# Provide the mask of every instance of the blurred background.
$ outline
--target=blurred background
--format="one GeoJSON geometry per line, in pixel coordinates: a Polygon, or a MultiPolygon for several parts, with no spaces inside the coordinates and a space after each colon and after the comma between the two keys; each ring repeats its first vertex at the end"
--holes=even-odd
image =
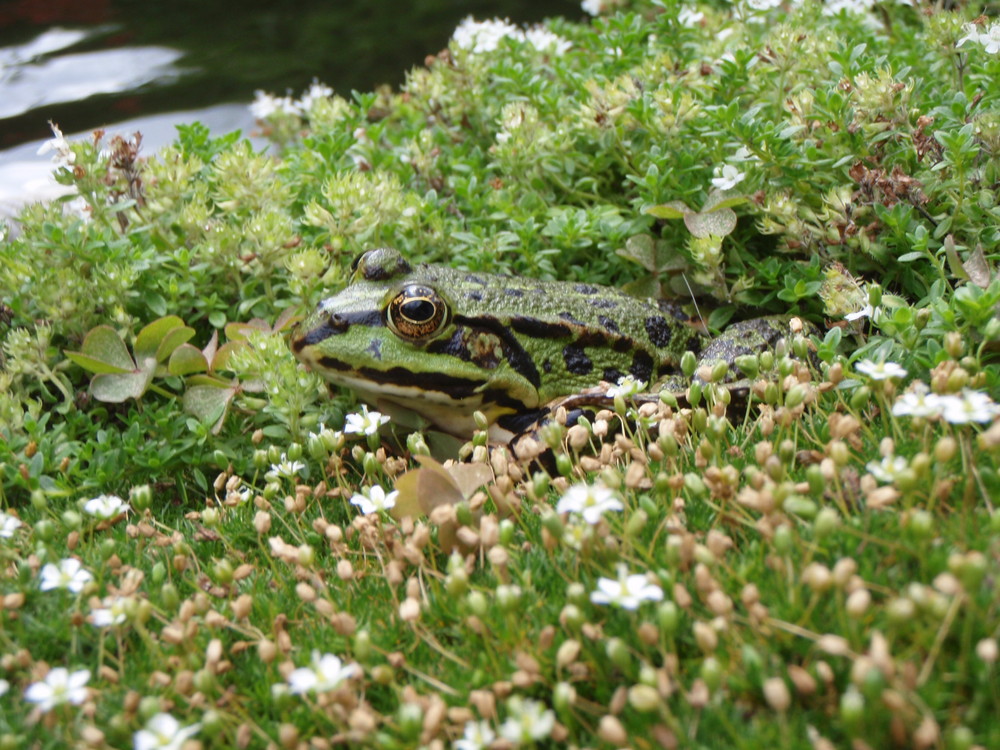
{"type": "Polygon", "coordinates": [[[0,0],[0,216],[12,214],[23,201],[46,197],[45,190],[58,188],[48,177],[50,155],[38,156],[38,147],[51,136],[48,121],[56,122],[68,138],[103,126],[114,132],[143,132],[145,154],[174,138],[174,124],[199,120],[218,135],[239,128],[247,135],[254,125],[248,107],[258,89],[279,95],[300,95],[315,78],[347,97],[351,90],[369,90],[381,84],[400,85],[409,69],[445,47],[456,25],[469,14],[481,20],[499,16],[524,25],[555,15],[584,16],[576,0],[301,0],[290,2],[263,0],[172,0],[166,3],[141,0],[0,0]]]}

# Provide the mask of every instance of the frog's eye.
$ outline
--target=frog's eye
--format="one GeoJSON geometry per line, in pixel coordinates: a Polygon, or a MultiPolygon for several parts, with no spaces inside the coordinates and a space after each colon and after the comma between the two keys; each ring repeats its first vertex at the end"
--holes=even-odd
{"type": "Polygon", "coordinates": [[[390,301],[386,312],[388,325],[394,333],[404,339],[418,341],[432,337],[447,324],[448,314],[448,304],[431,288],[421,285],[410,285],[405,287],[390,301]]]}

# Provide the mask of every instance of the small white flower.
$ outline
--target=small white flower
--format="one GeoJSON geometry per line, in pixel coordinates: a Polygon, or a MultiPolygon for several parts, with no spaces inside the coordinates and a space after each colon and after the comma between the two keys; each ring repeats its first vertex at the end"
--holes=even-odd
{"type": "Polygon", "coordinates": [[[263,120],[278,112],[293,115],[301,114],[300,105],[289,97],[278,97],[258,89],[255,93],[255,100],[250,106],[251,114],[258,120],[263,120]]]}
{"type": "Polygon", "coordinates": [[[969,42],[978,43],[980,38],[980,32],[979,27],[975,24],[970,22],[963,25],[962,30],[966,35],[957,41],[956,47],[960,47],[969,42]]]}
{"type": "Polygon", "coordinates": [[[514,695],[507,701],[508,717],[499,729],[501,737],[518,746],[530,744],[547,738],[551,733],[555,724],[555,716],[552,710],[546,708],[542,702],[514,695]]]}
{"type": "Polygon", "coordinates": [[[468,16],[459,24],[452,36],[452,40],[458,48],[470,51],[474,54],[479,54],[495,50],[503,39],[507,37],[518,39],[524,38],[522,32],[507,19],[495,18],[487,21],[477,22],[472,16],[468,16]]]}
{"type": "Polygon", "coordinates": [[[983,423],[992,421],[996,416],[1000,415],[1000,408],[986,393],[966,389],[962,391],[961,395],[950,394],[939,397],[942,407],[943,418],[951,424],[963,424],[972,422],[983,423]]]}
{"type": "Polygon", "coordinates": [[[584,483],[579,483],[570,487],[557,503],[556,508],[557,513],[575,513],[581,515],[586,522],[592,525],[597,524],[606,511],[622,511],[624,507],[623,503],[615,497],[614,492],[602,484],[589,485],[584,483]]]}
{"type": "Polygon", "coordinates": [[[779,6],[783,0],[747,0],[747,5],[752,9],[758,11],[767,11],[779,6]]]}
{"type": "Polygon", "coordinates": [[[21,521],[16,517],[0,510],[0,538],[9,538],[13,536],[17,529],[23,525],[21,521]]]}
{"type": "Polygon", "coordinates": [[[525,30],[523,35],[525,40],[539,51],[552,53],[557,56],[561,56],[572,47],[572,43],[564,38],[540,25],[536,25],[525,30]]]}
{"type": "Polygon", "coordinates": [[[1000,50],[1000,20],[990,25],[986,32],[979,35],[979,41],[983,46],[985,51],[989,54],[997,54],[1000,50]]]}
{"type": "Polygon", "coordinates": [[[311,666],[295,669],[288,677],[289,691],[294,694],[303,694],[309,692],[321,693],[330,691],[338,687],[343,681],[359,674],[360,670],[357,664],[343,664],[340,658],[332,654],[322,654],[317,650],[312,650],[311,666]]]}
{"type": "Polygon", "coordinates": [[[9,681],[5,679],[0,679],[0,696],[2,696],[9,691],[10,685],[9,681]]]}
{"type": "Polygon", "coordinates": [[[737,167],[727,164],[720,168],[716,168],[715,172],[717,176],[711,180],[713,186],[721,190],[729,190],[733,188],[745,178],[745,174],[739,171],[737,167]]]}
{"type": "Polygon", "coordinates": [[[282,453],[280,459],[279,463],[271,465],[270,473],[279,476],[287,478],[294,478],[306,465],[302,462],[297,460],[291,461],[287,458],[286,454],[282,453]]]}
{"type": "Polygon", "coordinates": [[[37,153],[43,155],[51,151],[55,152],[51,160],[55,163],[62,166],[68,166],[73,164],[76,158],[75,153],[71,150],[69,142],[65,138],[59,127],[50,121],[50,127],[54,137],[42,144],[37,153]]]}
{"type": "Polygon", "coordinates": [[[362,409],[361,413],[354,413],[346,415],[346,423],[343,432],[371,435],[378,431],[380,426],[389,422],[389,417],[384,415],[377,411],[369,411],[367,405],[362,405],[362,409]]]}
{"type": "Polygon", "coordinates": [[[91,622],[95,627],[104,628],[123,624],[127,619],[127,608],[131,600],[130,597],[117,596],[115,597],[110,597],[104,601],[104,607],[91,610],[91,622]]]}
{"type": "Polygon", "coordinates": [[[370,488],[366,494],[358,493],[352,496],[350,502],[359,508],[364,515],[368,515],[376,512],[387,511],[394,507],[399,493],[396,489],[387,494],[381,486],[375,485],[370,488]]]}
{"type": "Polygon", "coordinates": [[[855,370],[869,377],[873,380],[886,380],[896,378],[902,378],[906,376],[907,372],[904,368],[897,364],[892,362],[880,362],[878,363],[865,359],[854,364],[855,370]]]}
{"type": "Polygon", "coordinates": [[[902,457],[889,455],[882,458],[881,461],[871,461],[866,465],[867,471],[880,482],[889,483],[893,482],[900,473],[908,467],[908,463],[906,459],[902,457]]]}
{"type": "Polygon", "coordinates": [[[682,25],[688,27],[693,27],[701,23],[705,18],[704,13],[686,7],[681,9],[678,15],[678,22],[682,25]]]}
{"type": "Polygon", "coordinates": [[[83,703],[87,697],[86,685],[90,678],[90,671],[86,669],[79,670],[71,673],[65,668],[61,667],[51,668],[42,681],[32,683],[25,691],[24,696],[27,701],[37,704],[41,711],[47,712],[64,703],[70,703],[76,705],[83,703]]]}
{"type": "Polygon", "coordinates": [[[104,520],[110,519],[129,510],[131,506],[116,495],[103,495],[103,494],[87,501],[84,506],[84,511],[91,515],[104,520]]]}
{"type": "Polygon", "coordinates": [[[454,750],[484,750],[497,738],[488,722],[484,721],[468,721],[465,725],[462,739],[454,741],[452,746],[454,750]]]}
{"type": "Polygon", "coordinates": [[[180,750],[186,740],[195,735],[201,728],[200,723],[184,726],[169,713],[158,713],[148,720],[144,729],[138,731],[134,734],[133,743],[134,750],[180,750]]]}
{"type": "Polygon", "coordinates": [[[80,561],[74,558],[63,559],[57,564],[49,563],[42,567],[41,574],[40,589],[45,591],[57,588],[64,588],[74,593],[79,593],[93,578],[92,574],[81,566],[80,561]]]}
{"type": "Polygon", "coordinates": [[[303,95],[299,101],[298,106],[301,112],[309,112],[316,101],[330,97],[334,93],[332,88],[314,79],[308,90],[303,95]]]}
{"type": "Polygon", "coordinates": [[[941,396],[929,392],[926,386],[922,382],[923,388],[917,388],[898,397],[892,407],[892,415],[897,416],[906,416],[928,418],[941,416],[944,406],[941,396]]]}
{"type": "Polygon", "coordinates": [[[596,16],[600,15],[603,9],[603,0],[582,0],[581,5],[582,10],[592,16],[596,16]]]}
{"type": "Polygon", "coordinates": [[[565,525],[562,542],[566,546],[578,550],[582,549],[594,536],[594,529],[591,524],[571,521],[565,525]]]}
{"type": "Polygon", "coordinates": [[[608,389],[607,395],[613,398],[620,396],[627,398],[634,396],[643,391],[646,387],[646,382],[631,375],[626,375],[618,379],[617,385],[608,389]]]}
{"type": "Polygon", "coordinates": [[[650,582],[645,574],[629,574],[627,568],[624,564],[618,564],[618,580],[601,577],[598,581],[596,590],[591,593],[591,602],[595,604],[612,604],[630,610],[636,610],[643,601],[660,601],[663,597],[663,592],[660,586],[650,582]]]}
{"type": "Polygon", "coordinates": [[[863,308],[855,312],[844,315],[844,319],[851,322],[866,317],[872,317],[874,313],[874,309],[870,304],[866,304],[863,308]]]}
{"type": "Polygon", "coordinates": [[[824,4],[822,14],[828,16],[832,16],[837,15],[842,12],[854,13],[859,14],[868,12],[874,6],[874,0],[827,0],[824,4]]]}

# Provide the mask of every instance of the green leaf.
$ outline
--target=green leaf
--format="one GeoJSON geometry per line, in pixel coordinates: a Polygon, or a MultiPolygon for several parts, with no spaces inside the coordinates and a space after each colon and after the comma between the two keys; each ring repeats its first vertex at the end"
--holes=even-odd
{"type": "Polygon", "coordinates": [[[170,355],[167,367],[169,374],[183,376],[206,371],[210,365],[202,351],[191,345],[185,343],[176,348],[170,355]]]}
{"type": "Polygon", "coordinates": [[[730,209],[725,208],[706,214],[691,214],[684,218],[685,224],[691,233],[698,238],[703,238],[713,235],[719,237],[725,237],[735,229],[737,222],[737,215],[730,209]]]}
{"type": "Polygon", "coordinates": [[[135,364],[125,344],[115,330],[109,326],[98,326],[86,334],[80,353],[72,353],[81,355],[80,359],[70,356],[70,352],[65,353],[75,362],[85,368],[95,372],[119,373],[134,370],[135,364]]]}
{"type": "Polygon", "coordinates": [[[175,328],[167,332],[158,346],[155,357],[158,362],[162,362],[168,359],[177,348],[192,338],[195,334],[195,329],[185,326],[179,328],[175,328]]]}
{"type": "Polygon", "coordinates": [[[212,430],[213,434],[217,434],[222,425],[228,405],[235,394],[236,388],[221,388],[214,386],[205,385],[188,388],[183,397],[183,404],[185,411],[192,414],[205,424],[214,423],[212,430]]]}
{"type": "Polygon", "coordinates": [[[706,199],[705,203],[699,212],[703,214],[728,208],[747,202],[746,196],[739,194],[732,194],[727,191],[715,191],[713,190],[706,199]]]}
{"type": "Polygon", "coordinates": [[[130,398],[139,399],[145,392],[153,376],[153,368],[149,368],[121,374],[98,374],[92,380],[90,386],[90,392],[98,401],[113,403],[120,403],[130,398]]]}
{"type": "Polygon", "coordinates": [[[674,201],[661,205],[648,207],[645,212],[657,218],[666,219],[681,219],[694,212],[686,204],[680,201],[674,201]]]}
{"type": "Polygon", "coordinates": [[[130,372],[133,368],[124,368],[109,364],[102,360],[79,352],[65,351],[63,352],[70,360],[86,370],[95,373],[121,373],[130,372]]]}
{"type": "Polygon", "coordinates": [[[137,336],[134,349],[137,358],[144,357],[156,357],[158,349],[160,344],[171,330],[185,325],[178,316],[166,316],[150,323],[141,330],[137,336]]]}

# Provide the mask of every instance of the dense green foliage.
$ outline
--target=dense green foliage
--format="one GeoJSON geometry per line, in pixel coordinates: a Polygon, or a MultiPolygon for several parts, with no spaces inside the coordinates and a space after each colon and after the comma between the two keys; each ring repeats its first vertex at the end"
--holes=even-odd
{"type": "Polygon", "coordinates": [[[72,203],[31,206],[0,245],[3,359],[0,378],[0,747],[127,746],[155,714],[172,713],[207,747],[329,745],[340,739],[383,747],[445,746],[480,720],[507,737],[520,716],[524,744],[743,747],[1000,746],[997,653],[1000,555],[998,382],[1000,193],[1000,26],[968,8],[804,4],[798,9],[758,0],[751,6],[618,3],[588,26],[557,20],[527,35],[496,24],[462,35],[397,90],[257,102],[276,153],[255,153],[237,134],[215,137],[199,126],[181,128],[175,145],[144,159],[138,139],[54,144],[61,181],[78,189],[72,203]],[[796,312],[827,331],[815,340],[820,372],[782,360],[759,408],[728,416],[711,394],[692,409],[643,412],[602,448],[601,436],[629,407],[574,426],[548,425],[553,471],[519,466],[476,433],[451,473],[427,460],[415,474],[422,436],[379,434],[364,414],[343,423],[351,396],[328,397],[319,377],[297,365],[284,343],[289,319],[345,283],[351,258],[376,244],[394,245],[413,261],[603,283],[696,301],[713,326],[764,312],[796,312]],[[86,691],[44,713],[23,696],[55,666],[91,672],[86,691]],[[296,690],[313,648],[359,666],[336,687],[296,690]],[[620,501],[595,523],[553,508],[579,482],[620,501]],[[623,574],[647,574],[650,601],[607,607],[590,594],[623,574]],[[93,576],[64,589],[47,590],[45,567],[75,556],[93,576]],[[87,503],[105,492],[131,497],[128,514],[87,503]],[[393,513],[357,511],[395,484],[393,513]]]}

